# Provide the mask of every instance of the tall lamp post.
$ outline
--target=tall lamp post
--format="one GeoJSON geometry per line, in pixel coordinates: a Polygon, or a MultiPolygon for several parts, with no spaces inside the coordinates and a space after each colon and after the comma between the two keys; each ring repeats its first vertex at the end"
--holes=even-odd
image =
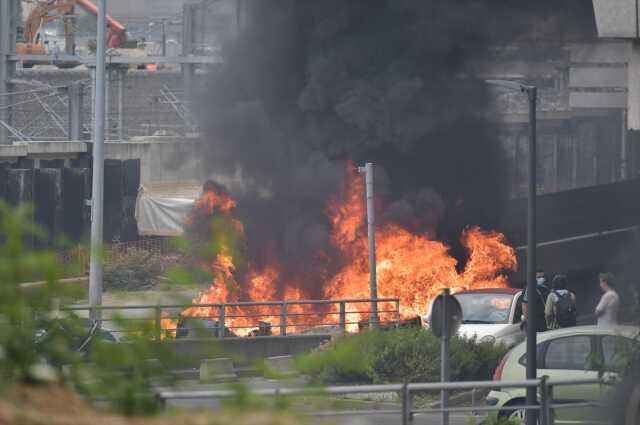
{"type": "Polygon", "coordinates": [[[95,70],[95,94],[93,144],[91,215],[91,234],[89,290],[89,301],[91,309],[91,319],[100,325],[101,321],[102,288],[103,272],[101,260],[101,251],[103,239],[103,213],[104,179],[105,98],[106,90],[105,79],[106,69],[106,40],[105,36],[106,30],[106,6],[107,0],[100,0],[98,4],[96,65],[95,70]]]}
{"type": "MultiPolygon", "coordinates": [[[[527,281],[526,289],[527,295],[527,309],[526,338],[526,379],[537,379],[536,334],[538,317],[533,313],[537,310],[535,304],[540,302],[539,298],[533,295],[537,292],[536,283],[536,221],[535,217],[536,211],[536,119],[537,87],[517,82],[504,80],[485,80],[488,84],[515,91],[526,93],[529,101],[529,122],[530,128],[529,149],[528,185],[527,224],[527,267],[526,271],[527,281]]],[[[526,395],[526,402],[527,406],[533,406],[537,403],[536,388],[528,387],[526,395]]],[[[536,410],[527,410],[525,419],[526,425],[536,425],[536,410]]]]}

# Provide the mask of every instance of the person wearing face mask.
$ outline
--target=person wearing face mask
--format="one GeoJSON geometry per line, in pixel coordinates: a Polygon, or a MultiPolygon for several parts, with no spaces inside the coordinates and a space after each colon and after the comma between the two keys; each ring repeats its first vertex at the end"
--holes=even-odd
{"type": "Polygon", "coordinates": [[[525,288],[523,296],[523,320],[520,325],[521,330],[526,329],[526,324],[529,314],[533,314],[536,316],[537,332],[543,332],[547,330],[545,315],[545,306],[550,290],[546,282],[545,273],[543,269],[538,269],[536,272],[536,291],[534,295],[538,301],[535,304],[535,308],[530,312],[528,301],[529,296],[525,288]]]}
{"type": "Polygon", "coordinates": [[[536,272],[536,278],[537,288],[541,295],[544,303],[546,304],[547,299],[551,291],[551,290],[547,282],[546,275],[544,270],[540,268],[536,272]]]}

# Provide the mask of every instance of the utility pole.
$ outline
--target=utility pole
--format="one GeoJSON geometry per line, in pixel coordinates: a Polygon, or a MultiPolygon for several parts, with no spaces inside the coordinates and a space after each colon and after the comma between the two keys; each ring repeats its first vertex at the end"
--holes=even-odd
{"type": "Polygon", "coordinates": [[[93,147],[91,217],[91,245],[89,291],[89,301],[91,309],[91,319],[100,323],[101,317],[102,289],[103,278],[102,257],[103,227],[104,168],[105,106],[105,80],[106,68],[105,64],[106,48],[106,0],[99,0],[98,5],[96,65],[95,70],[95,93],[93,147]]]}
{"type": "Polygon", "coordinates": [[[374,187],[373,163],[367,162],[364,167],[359,167],[358,171],[365,174],[366,192],[367,217],[368,231],[368,250],[369,258],[370,292],[371,304],[370,321],[370,327],[374,329],[378,327],[379,321],[377,299],[377,289],[376,256],[375,233],[375,210],[374,187]]]}

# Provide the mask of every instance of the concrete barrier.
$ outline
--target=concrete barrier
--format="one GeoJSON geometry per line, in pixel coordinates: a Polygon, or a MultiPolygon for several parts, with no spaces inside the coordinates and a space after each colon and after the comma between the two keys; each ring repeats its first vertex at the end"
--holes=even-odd
{"type": "Polygon", "coordinates": [[[279,356],[269,357],[264,360],[264,374],[265,378],[276,378],[283,377],[294,376],[298,374],[293,365],[293,356],[289,355],[284,356],[279,356]]]}
{"type": "Polygon", "coordinates": [[[232,360],[229,358],[217,358],[215,359],[203,359],[200,363],[200,373],[199,377],[201,383],[225,382],[235,380],[237,376],[234,370],[234,366],[232,360]]]}
{"type": "Polygon", "coordinates": [[[232,358],[236,366],[250,364],[270,357],[285,356],[289,355],[293,356],[311,351],[330,339],[332,335],[292,335],[290,336],[274,336],[218,339],[214,338],[181,338],[170,342],[169,347],[182,367],[199,367],[201,359],[232,358]]]}

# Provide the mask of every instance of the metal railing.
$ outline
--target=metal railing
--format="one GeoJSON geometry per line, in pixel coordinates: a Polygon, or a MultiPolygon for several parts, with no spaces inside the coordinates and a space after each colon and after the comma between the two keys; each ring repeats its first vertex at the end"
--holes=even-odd
{"type": "MultiPolygon", "coordinates": [[[[275,397],[305,395],[343,395],[369,393],[398,393],[400,400],[400,409],[387,409],[308,412],[312,416],[388,415],[400,415],[403,425],[413,424],[415,414],[458,413],[497,412],[503,410],[532,410],[538,412],[540,425],[554,425],[555,411],[559,409],[573,409],[583,407],[603,407],[604,403],[587,401],[555,403],[553,393],[555,387],[583,385],[609,385],[602,380],[594,379],[572,380],[552,380],[545,376],[539,379],[516,381],[480,381],[433,383],[414,383],[379,385],[337,386],[321,388],[291,388],[259,389],[252,391],[254,395],[275,397]],[[413,408],[414,398],[417,392],[444,392],[467,390],[525,389],[530,387],[538,388],[538,405],[499,406],[495,405],[475,406],[449,407],[429,408],[413,408]]],[[[201,391],[160,391],[157,396],[163,404],[171,400],[207,400],[231,398],[237,395],[236,390],[203,390],[201,391]]]]}
{"type": "Polygon", "coordinates": [[[168,335],[172,337],[213,336],[219,338],[242,336],[285,336],[292,333],[327,333],[344,332],[351,328],[363,326],[369,315],[372,302],[376,303],[381,326],[396,326],[401,323],[400,312],[400,300],[396,298],[379,298],[375,300],[368,299],[311,300],[247,302],[196,304],[119,305],[107,305],[93,308],[86,305],[62,307],[62,311],[88,315],[95,308],[99,313],[93,317],[101,317],[100,322],[103,328],[117,335],[126,334],[127,330],[119,329],[118,323],[129,321],[153,321],[156,338],[162,339],[168,335]]]}

